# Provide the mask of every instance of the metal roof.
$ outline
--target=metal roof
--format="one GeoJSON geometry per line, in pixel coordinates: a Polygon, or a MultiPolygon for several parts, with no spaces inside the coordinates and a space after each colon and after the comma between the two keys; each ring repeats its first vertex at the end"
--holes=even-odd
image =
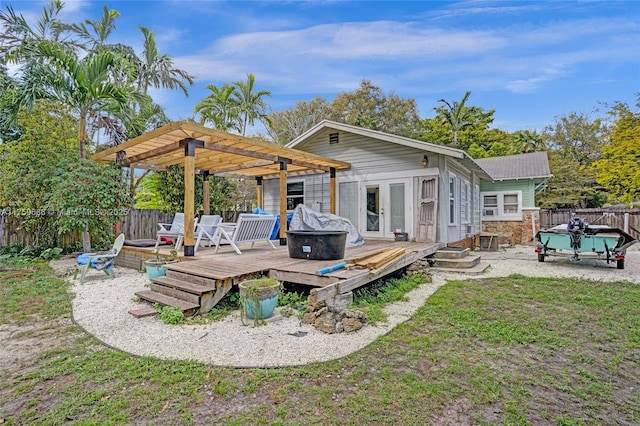
{"type": "Polygon", "coordinates": [[[350,164],[262,140],[228,133],[187,122],[175,122],[129,140],[124,143],[92,155],[91,159],[98,162],[115,162],[126,167],[156,170],[166,170],[169,165],[184,165],[186,140],[193,139],[204,142],[195,148],[195,169],[202,171],[207,171],[212,175],[243,177],[278,177],[281,159],[288,163],[287,173],[291,175],[326,172],[333,168],[337,170],[350,168],[350,164]]]}
{"type": "Polygon", "coordinates": [[[515,155],[485,158],[474,160],[495,180],[528,179],[545,178],[552,177],[549,165],[547,153],[546,151],[535,152],[515,155]]]}

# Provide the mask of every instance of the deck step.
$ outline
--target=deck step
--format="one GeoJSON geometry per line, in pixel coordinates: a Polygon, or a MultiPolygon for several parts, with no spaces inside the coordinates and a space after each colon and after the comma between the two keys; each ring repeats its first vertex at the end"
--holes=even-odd
{"type": "Polygon", "coordinates": [[[213,289],[210,287],[201,285],[197,283],[192,282],[188,278],[182,279],[178,279],[166,276],[162,276],[151,280],[153,283],[197,295],[201,295],[205,293],[213,291],[215,287],[213,289]]]}
{"type": "Polygon", "coordinates": [[[453,268],[464,269],[471,268],[477,265],[481,261],[481,256],[477,255],[472,255],[459,259],[440,259],[438,258],[434,259],[433,266],[440,268],[453,268]]]}
{"type": "Polygon", "coordinates": [[[135,295],[146,301],[153,303],[157,303],[166,306],[171,306],[176,307],[180,309],[184,312],[185,316],[190,316],[196,313],[200,306],[197,304],[191,303],[186,301],[148,290],[144,290],[135,293],[135,295]]]}
{"type": "Polygon", "coordinates": [[[435,256],[436,259],[459,259],[464,258],[468,256],[470,251],[469,248],[450,247],[446,247],[436,251],[435,256]]]}
{"type": "Polygon", "coordinates": [[[169,287],[152,282],[149,287],[152,292],[161,294],[178,299],[191,303],[200,305],[200,295],[195,294],[183,291],[170,287],[169,287]]]}

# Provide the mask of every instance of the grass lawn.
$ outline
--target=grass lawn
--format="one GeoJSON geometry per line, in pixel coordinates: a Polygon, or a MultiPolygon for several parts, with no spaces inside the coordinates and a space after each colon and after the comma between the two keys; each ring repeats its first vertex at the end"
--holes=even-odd
{"type": "Polygon", "coordinates": [[[69,283],[56,278],[45,264],[32,263],[36,270],[22,273],[15,271],[0,271],[0,425],[109,424],[337,425],[552,424],[563,425],[640,424],[640,284],[606,283],[572,279],[544,279],[519,276],[451,282],[439,289],[411,319],[361,351],[337,361],[284,369],[243,369],[219,368],[188,361],[162,361],[146,357],[135,357],[103,346],[71,323],[69,283]]]}

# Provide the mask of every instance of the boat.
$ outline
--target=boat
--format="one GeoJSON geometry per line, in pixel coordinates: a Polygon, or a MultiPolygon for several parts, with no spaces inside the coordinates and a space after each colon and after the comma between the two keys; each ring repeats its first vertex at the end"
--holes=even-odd
{"type": "Polygon", "coordinates": [[[590,225],[580,218],[573,217],[567,224],[557,226],[550,229],[541,229],[535,236],[536,246],[535,250],[539,262],[544,262],[546,257],[551,255],[562,254],[566,251],[571,255],[570,259],[575,262],[580,260],[580,254],[589,253],[596,253],[600,259],[603,255],[607,263],[616,263],[617,269],[624,269],[626,249],[632,245],[640,241],[621,229],[602,225],[590,225]]]}

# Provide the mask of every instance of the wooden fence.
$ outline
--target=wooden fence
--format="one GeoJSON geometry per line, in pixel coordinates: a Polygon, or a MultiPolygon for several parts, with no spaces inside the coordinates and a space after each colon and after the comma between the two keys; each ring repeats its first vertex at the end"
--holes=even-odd
{"type": "MultiPolygon", "coordinates": [[[[174,214],[164,213],[158,210],[130,209],[122,224],[115,226],[114,235],[122,231],[127,239],[155,239],[158,228],[158,223],[171,223],[174,214]]],[[[43,219],[42,232],[27,232],[23,227],[23,217],[3,213],[0,217],[0,247],[19,244],[23,246],[39,246],[43,244],[43,235],[50,235],[51,231],[50,226],[43,219]]],[[[82,241],[80,232],[75,232],[61,235],[54,235],[54,246],[66,249],[78,244],[82,241]]],[[[239,212],[223,212],[223,221],[236,222],[239,212]]],[[[0,211],[4,211],[0,206],[0,211]]]]}
{"type": "Polygon", "coordinates": [[[540,210],[540,224],[541,228],[550,228],[557,225],[567,224],[574,213],[577,217],[581,218],[591,225],[605,225],[625,230],[625,217],[628,213],[628,233],[638,239],[640,239],[640,209],[574,209],[540,210]]]}

